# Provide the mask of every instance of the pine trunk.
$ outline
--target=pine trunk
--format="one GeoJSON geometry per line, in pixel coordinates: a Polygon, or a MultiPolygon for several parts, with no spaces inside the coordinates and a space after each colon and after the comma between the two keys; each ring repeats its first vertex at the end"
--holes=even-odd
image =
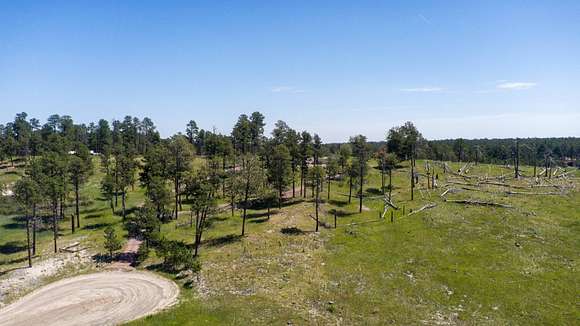
{"type": "Polygon", "coordinates": [[[54,251],[56,254],[58,250],[57,246],[58,228],[57,220],[58,212],[57,204],[56,201],[53,205],[53,233],[54,247],[54,251]]]}
{"type": "Polygon", "coordinates": [[[77,182],[75,182],[75,198],[76,210],[77,228],[80,228],[80,202],[79,187],[79,183],[77,182]]]}
{"type": "Polygon", "coordinates": [[[32,257],[31,250],[30,231],[30,218],[28,215],[26,221],[27,240],[27,247],[28,259],[29,267],[32,267],[32,257]]]}

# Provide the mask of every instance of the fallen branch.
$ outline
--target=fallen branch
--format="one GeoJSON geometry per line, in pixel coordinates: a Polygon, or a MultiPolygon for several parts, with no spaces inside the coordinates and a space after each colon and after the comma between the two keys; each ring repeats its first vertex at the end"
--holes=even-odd
{"type": "Polygon", "coordinates": [[[450,188],[446,190],[439,196],[442,198],[446,198],[444,197],[448,194],[447,193],[451,192],[452,193],[458,192],[461,190],[454,188],[450,188]]]}
{"type": "Polygon", "coordinates": [[[509,191],[504,192],[509,195],[564,195],[564,193],[558,192],[521,192],[509,191]]]}
{"type": "Polygon", "coordinates": [[[359,222],[355,222],[347,224],[341,224],[336,227],[343,227],[357,225],[367,224],[372,223],[381,222],[384,220],[382,219],[376,219],[378,220],[374,220],[359,222]]]}
{"type": "MultiPolygon", "coordinates": [[[[318,221],[318,225],[319,225],[327,229],[330,229],[331,227],[330,225],[324,222],[319,219],[318,221]]],[[[313,216],[309,214],[308,216],[314,220],[315,222],[316,220],[317,219],[313,216]]]]}
{"type": "Polygon", "coordinates": [[[483,181],[479,183],[481,184],[492,185],[506,187],[511,188],[524,189],[528,189],[529,187],[524,186],[512,185],[504,183],[487,181],[483,181]]]}
{"type": "Polygon", "coordinates": [[[506,208],[513,208],[513,206],[505,204],[497,203],[493,202],[489,202],[472,200],[444,200],[447,202],[463,204],[469,205],[490,206],[506,208]]]}
{"type": "Polygon", "coordinates": [[[391,207],[396,210],[399,210],[399,208],[387,198],[385,196],[384,200],[386,205],[390,206],[391,207]]]}
{"type": "Polygon", "coordinates": [[[437,206],[437,204],[435,203],[430,203],[417,210],[412,212],[406,215],[409,216],[418,213],[424,210],[433,208],[437,206]]]}

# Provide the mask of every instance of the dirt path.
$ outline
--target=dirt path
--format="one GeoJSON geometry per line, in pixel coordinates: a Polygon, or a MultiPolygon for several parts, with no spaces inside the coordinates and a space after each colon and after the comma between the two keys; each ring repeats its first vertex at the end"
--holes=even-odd
{"type": "Polygon", "coordinates": [[[142,241],[132,238],[127,241],[127,242],[123,248],[123,250],[120,256],[118,256],[117,260],[107,267],[107,269],[112,270],[128,270],[126,271],[134,270],[133,266],[132,266],[136,259],[136,256],[142,241]]]}
{"type": "Polygon", "coordinates": [[[178,287],[174,282],[151,273],[114,271],[83,275],[59,281],[48,285],[24,297],[0,311],[0,324],[5,326],[12,325],[57,325],[61,326],[72,325],[115,325],[142,317],[154,313],[175,303],[179,293],[178,287]]]}

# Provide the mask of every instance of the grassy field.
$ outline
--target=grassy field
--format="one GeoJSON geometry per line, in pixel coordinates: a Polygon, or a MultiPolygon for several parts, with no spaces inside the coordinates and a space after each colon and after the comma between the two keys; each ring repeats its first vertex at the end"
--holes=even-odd
{"type": "MultiPolygon", "coordinates": [[[[577,268],[580,244],[580,193],[574,190],[562,195],[506,194],[502,186],[481,185],[478,191],[464,191],[447,195],[448,199],[470,199],[508,204],[514,208],[474,206],[445,202],[440,196],[449,182],[473,182],[442,171],[441,166],[436,166],[439,189],[428,190],[422,177],[411,202],[409,190],[409,163],[405,162],[393,172],[393,200],[401,209],[394,212],[394,223],[389,218],[378,219],[384,205],[380,195],[380,172],[372,168],[365,192],[364,211],[359,215],[357,198],[348,204],[347,183],[333,182],[330,201],[323,191],[322,220],[331,227],[322,227],[318,233],[314,232],[314,205],[309,190],[307,198],[290,199],[268,219],[264,210],[252,210],[246,228],[247,236],[240,238],[241,220],[239,210],[233,218],[227,210],[212,218],[201,249],[202,270],[192,289],[183,287],[180,303],[168,311],[134,322],[135,325],[266,324],[474,324],[575,324],[580,318],[577,302],[580,284],[577,268]],[[408,215],[427,204],[437,204],[434,208],[408,215]],[[335,210],[338,217],[338,228],[333,228],[335,210]]],[[[100,174],[95,174],[83,191],[82,230],[71,236],[67,221],[62,222],[62,242],[78,240],[91,244],[96,252],[101,251],[102,229],[110,223],[121,230],[121,217],[113,215],[98,193],[100,174]]],[[[25,239],[25,231],[15,218],[19,215],[12,212],[0,217],[0,248],[8,248],[25,239]]],[[[163,226],[163,232],[168,238],[193,242],[193,230],[188,227],[189,215],[183,212],[179,219],[163,226]]],[[[25,249],[10,253],[0,251],[0,272],[24,264],[25,249]]],[[[494,176],[513,173],[503,167],[482,164],[471,168],[469,175],[494,176]]],[[[143,201],[143,191],[138,189],[129,196],[129,207],[135,207],[143,201]]],[[[51,232],[43,231],[41,245],[47,255],[50,250],[51,232]]],[[[157,262],[153,254],[140,269],[157,262]]],[[[509,182],[517,186],[527,186],[527,180],[509,182]]],[[[448,163],[455,172],[462,166],[457,163],[448,163]]],[[[546,192],[545,188],[532,188],[533,192],[546,192]]],[[[418,160],[417,167],[423,173],[423,162],[418,160]]],[[[576,186],[580,175],[577,170],[574,175],[576,186]]],[[[530,175],[531,168],[524,168],[524,174],[530,175]]],[[[7,178],[6,173],[0,172],[0,178],[7,178]]]]}
{"type": "MultiPolygon", "coordinates": [[[[122,217],[113,214],[108,203],[100,196],[100,182],[103,175],[98,167],[99,162],[95,159],[95,172],[81,190],[81,228],[76,230],[75,234],[71,234],[70,218],[74,213],[74,203],[71,196],[65,214],[66,218],[59,223],[59,236],[58,243],[60,247],[79,241],[93,253],[102,252],[103,230],[110,225],[116,228],[121,236],[126,233],[122,225],[122,217]]],[[[11,197],[0,197],[0,206],[2,210],[0,214],[0,277],[10,271],[26,265],[26,229],[23,209],[16,204],[11,197]]],[[[53,256],[53,235],[51,223],[52,219],[44,209],[38,213],[44,215],[39,223],[39,229],[37,237],[37,255],[33,260],[33,262],[53,256]]],[[[10,184],[15,181],[14,175],[23,175],[22,166],[18,166],[14,170],[3,165],[4,169],[0,169],[0,183],[10,184]]],[[[144,201],[144,190],[137,188],[127,196],[128,207],[135,207],[144,201]]]]}

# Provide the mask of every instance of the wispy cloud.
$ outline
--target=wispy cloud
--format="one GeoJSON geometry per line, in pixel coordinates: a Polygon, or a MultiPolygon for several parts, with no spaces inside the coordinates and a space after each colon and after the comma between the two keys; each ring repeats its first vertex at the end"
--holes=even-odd
{"type": "Polygon", "coordinates": [[[301,89],[295,88],[297,87],[287,86],[277,86],[273,87],[269,90],[273,93],[304,93],[305,91],[301,89]]]}
{"type": "Polygon", "coordinates": [[[422,14],[418,14],[419,19],[425,23],[430,25],[431,24],[431,20],[427,18],[427,17],[422,14]]]}
{"type": "Polygon", "coordinates": [[[505,81],[496,85],[496,88],[503,90],[522,90],[529,89],[538,85],[534,82],[505,82],[505,81]]]}
{"type": "Polygon", "coordinates": [[[426,87],[408,88],[399,89],[401,90],[399,91],[406,92],[426,92],[424,93],[433,92],[440,92],[444,90],[445,89],[441,87],[427,86],[426,87]]]}

